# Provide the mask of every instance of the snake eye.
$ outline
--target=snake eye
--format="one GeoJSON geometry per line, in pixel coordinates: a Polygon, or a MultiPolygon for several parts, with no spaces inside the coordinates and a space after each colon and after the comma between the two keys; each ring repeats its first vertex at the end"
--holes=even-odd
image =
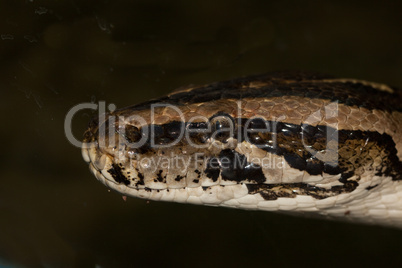
{"type": "Polygon", "coordinates": [[[234,131],[234,122],[232,118],[228,115],[218,115],[210,119],[211,130],[212,136],[214,139],[222,142],[226,142],[228,138],[233,137],[234,131]]]}

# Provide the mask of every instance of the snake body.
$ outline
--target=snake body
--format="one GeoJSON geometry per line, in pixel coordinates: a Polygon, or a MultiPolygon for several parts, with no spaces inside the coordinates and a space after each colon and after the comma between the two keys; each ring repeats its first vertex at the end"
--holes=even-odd
{"type": "Polygon", "coordinates": [[[319,215],[323,217],[392,226],[402,227],[402,96],[397,89],[386,85],[354,79],[341,79],[321,74],[301,72],[273,72],[267,74],[229,80],[201,86],[191,86],[179,89],[164,97],[104,114],[92,120],[85,134],[82,152],[96,178],[107,186],[125,195],[153,200],[168,201],[255,210],[278,211],[296,214],[319,215]]]}

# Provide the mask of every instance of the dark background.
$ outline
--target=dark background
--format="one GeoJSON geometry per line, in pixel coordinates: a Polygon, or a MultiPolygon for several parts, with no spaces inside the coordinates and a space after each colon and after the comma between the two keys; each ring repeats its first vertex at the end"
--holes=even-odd
{"type": "MultiPolygon", "coordinates": [[[[387,228],[299,218],[264,212],[253,212],[168,203],[149,202],[132,198],[124,202],[120,194],[109,191],[95,179],[82,159],[80,150],[69,143],[64,134],[64,118],[70,108],[79,103],[105,101],[123,107],[163,95],[178,87],[192,83],[199,84],[275,70],[298,69],[320,71],[338,76],[370,80],[402,87],[402,19],[402,2],[396,1],[121,1],[44,0],[10,1],[0,0],[0,107],[1,111],[0,200],[0,264],[15,267],[146,267],[157,265],[205,267],[332,266],[354,267],[358,265],[368,267],[402,265],[401,243],[402,231],[387,228]]],[[[73,129],[76,137],[81,138],[93,111],[83,111],[74,116],[73,129]]]]}

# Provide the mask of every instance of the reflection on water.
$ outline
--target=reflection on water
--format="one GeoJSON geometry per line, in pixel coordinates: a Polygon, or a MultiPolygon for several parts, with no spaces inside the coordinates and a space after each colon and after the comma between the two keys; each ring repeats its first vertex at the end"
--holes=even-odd
{"type": "MultiPolygon", "coordinates": [[[[361,1],[352,3],[283,1],[274,3],[266,1],[216,1],[212,3],[198,0],[185,2],[145,1],[4,1],[0,2],[0,64],[1,110],[3,115],[1,169],[0,207],[1,217],[0,262],[25,267],[110,267],[167,265],[188,266],[294,265],[331,262],[335,265],[360,264],[380,264],[384,260],[401,263],[399,246],[402,236],[400,231],[381,228],[296,218],[270,213],[252,212],[174,204],[149,202],[130,198],[125,202],[118,193],[110,192],[91,175],[77,148],[68,143],[64,135],[64,118],[70,108],[79,103],[104,100],[122,107],[162,95],[177,87],[193,83],[200,84],[245,75],[275,70],[294,69],[316,70],[340,76],[360,78],[402,86],[400,73],[402,69],[400,3],[390,1],[375,5],[361,1]]],[[[81,137],[92,114],[87,110],[74,117],[73,129],[75,137],[81,137]]]]}

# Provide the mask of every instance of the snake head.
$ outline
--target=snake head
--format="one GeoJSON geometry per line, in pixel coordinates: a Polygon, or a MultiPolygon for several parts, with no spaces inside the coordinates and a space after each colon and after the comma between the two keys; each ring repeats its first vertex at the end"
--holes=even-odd
{"type": "MultiPolygon", "coordinates": [[[[400,127],[402,120],[400,96],[395,94],[392,88],[374,83],[350,79],[339,79],[301,74],[296,76],[273,73],[273,74],[236,79],[198,87],[183,88],[179,91],[158,99],[101,115],[91,121],[84,135],[83,155],[97,179],[109,187],[125,195],[153,200],[169,201],[247,209],[302,212],[359,219],[357,207],[380,193],[386,195],[390,185],[396,186],[402,178],[402,131],[400,127]]],[[[377,215],[373,212],[370,217],[375,220],[377,215]]],[[[378,210],[384,204],[379,201],[378,210]]]]}

